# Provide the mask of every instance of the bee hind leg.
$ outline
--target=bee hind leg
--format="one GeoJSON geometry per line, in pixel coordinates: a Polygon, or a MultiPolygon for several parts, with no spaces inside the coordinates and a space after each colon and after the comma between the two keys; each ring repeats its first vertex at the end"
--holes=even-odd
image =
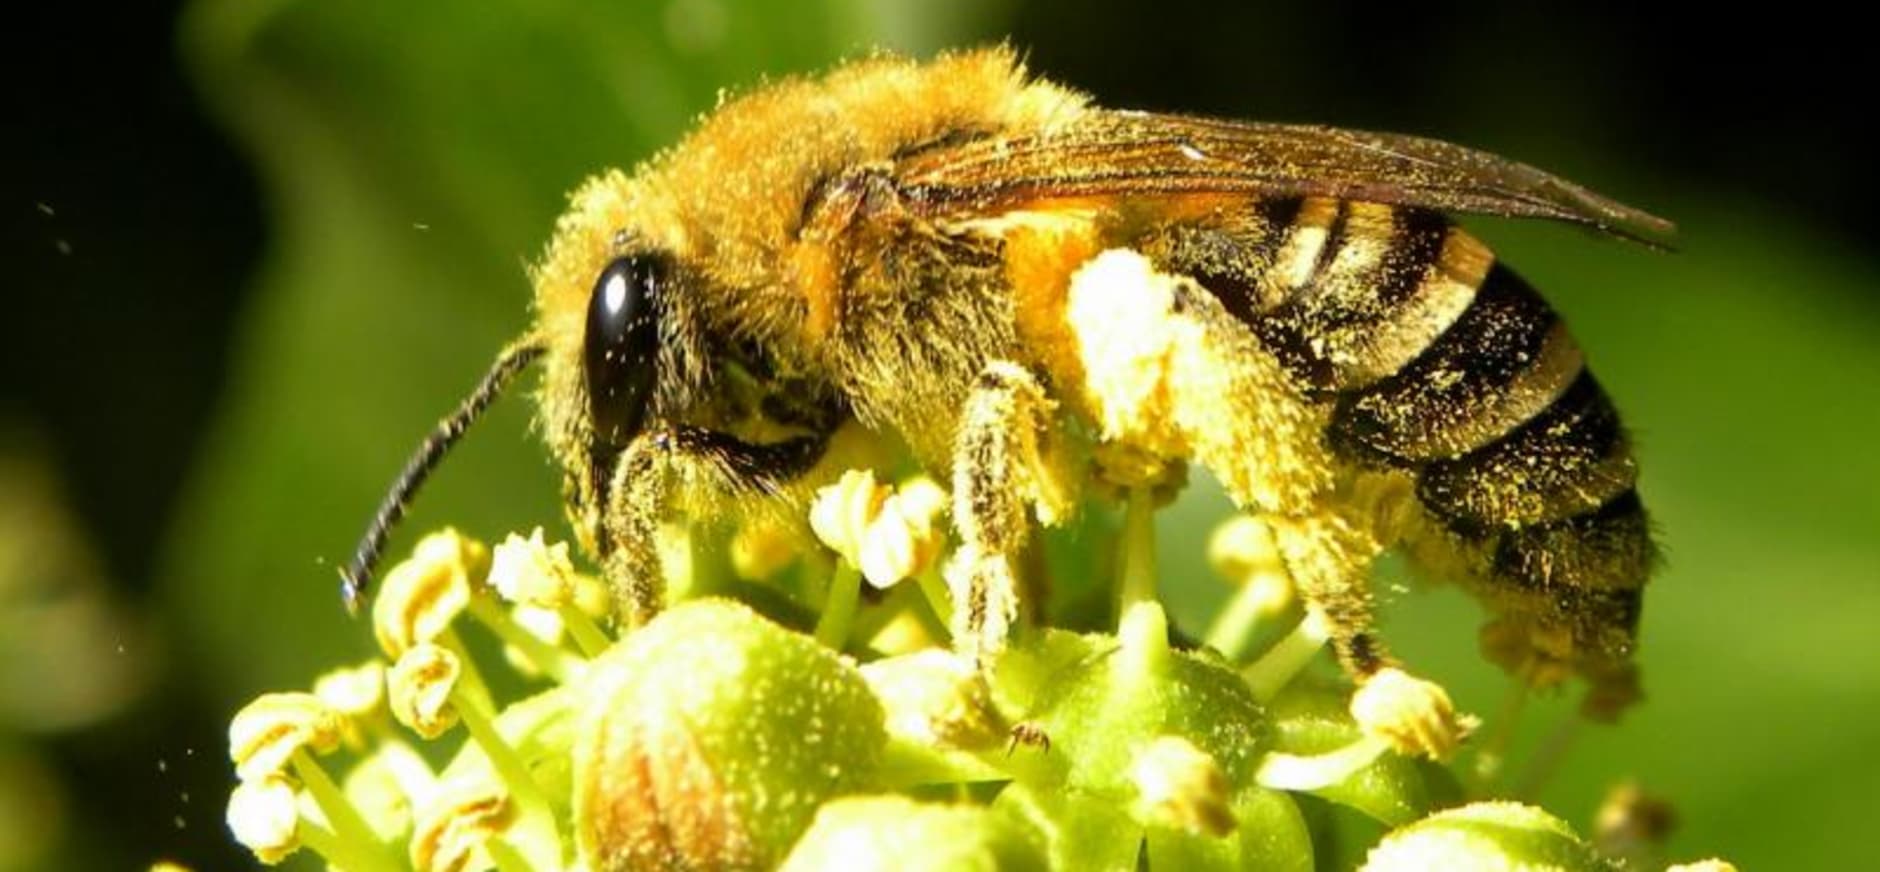
{"type": "Polygon", "coordinates": [[[1457,712],[1442,686],[1411,674],[1395,663],[1376,634],[1369,584],[1370,565],[1383,546],[1366,526],[1330,509],[1269,520],[1276,543],[1298,590],[1314,612],[1307,620],[1322,620],[1339,662],[1358,684],[1349,711],[1366,734],[1382,740],[1400,752],[1442,759],[1449,757],[1474,728],[1475,718],[1457,712]]]}
{"type": "Polygon", "coordinates": [[[961,542],[945,573],[954,605],[952,631],[957,651],[984,667],[1001,648],[1018,613],[1018,582],[1013,568],[1027,539],[1031,513],[1048,524],[1065,515],[1070,503],[1068,479],[1053,463],[1051,415],[1055,407],[1036,378],[1022,366],[999,360],[985,366],[968,397],[953,449],[953,521],[961,542]]]}
{"type": "Polygon", "coordinates": [[[1323,622],[1335,654],[1346,672],[1360,682],[1394,663],[1381,639],[1376,634],[1369,580],[1370,565],[1382,548],[1368,532],[1333,510],[1321,510],[1303,514],[1263,517],[1274,535],[1274,542],[1296,589],[1323,622]]]}

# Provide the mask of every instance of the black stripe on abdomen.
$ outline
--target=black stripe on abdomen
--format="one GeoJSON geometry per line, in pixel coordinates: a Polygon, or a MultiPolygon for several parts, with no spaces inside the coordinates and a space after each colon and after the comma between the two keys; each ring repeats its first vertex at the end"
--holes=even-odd
{"type": "Polygon", "coordinates": [[[1339,203],[1332,224],[1322,230],[1299,220],[1287,231],[1292,238],[1317,231],[1323,240],[1315,246],[1284,245],[1266,281],[1277,304],[1245,320],[1264,344],[1311,391],[1340,391],[1368,384],[1396,369],[1398,350],[1407,339],[1418,350],[1436,331],[1425,327],[1421,336],[1415,335],[1431,318],[1433,294],[1446,290],[1441,264],[1452,234],[1460,234],[1441,213],[1364,203],[1339,203]],[[1378,339],[1389,338],[1388,347],[1378,348],[1378,339]]]}
{"type": "MultiPolygon", "coordinates": [[[[1643,585],[1655,553],[1643,507],[1634,488],[1637,472],[1619,417],[1608,396],[1584,366],[1577,346],[1552,308],[1517,274],[1499,264],[1490,269],[1468,310],[1418,357],[1389,378],[1339,396],[1327,435],[1334,447],[1350,459],[1406,470],[1415,478],[1417,498],[1432,517],[1461,539],[1486,550],[1491,574],[1520,589],[1629,591],[1643,585]]],[[[1637,599],[1619,596],[1610,606],[1620,610],[1629,601],[1635,617],[1637,599]]]]}
{"type": "Polygon", "coordinates": [[[1644,585],[1656,556],[1649,521],[1636,491],[1629,488],[1592,511],[1542,524],[1500,530],[1488,535],[1491,547],[1493,575],[1528,589],[1633,591],[1644,585]]]}
{"type": "Polygon", "coordinates": [[[1629,490],[1637,479],[1635,467],[1615,409],[1592,375],[1584,370],[1568,391],[1543,411],[1498,440],[1460,457],[1428,462],[1417,471],[1417,493],[1424,506],[1458,531],[1481,530],[1496,526],[1525,526],[1560,520],[1595,510],[1629,490]]]}
{"type": "Polygon", "coordinates": [[[1334,447],[1351,456],[1412,468],[1427,462],[1458,457],[1492,443],[1541,412],[1566,390],[1582,369],[1579,352],[1552,309],[1512,271],[1497,263],[1487,274],[1469,307],[1421,353],[1395,374],[1338,398],[1328,435],[1334,447]]]}

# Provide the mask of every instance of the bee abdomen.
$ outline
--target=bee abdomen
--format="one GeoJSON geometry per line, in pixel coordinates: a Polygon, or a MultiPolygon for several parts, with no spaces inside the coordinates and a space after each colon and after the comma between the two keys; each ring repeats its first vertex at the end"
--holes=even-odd
{"type": "Polygon", "coordinates": [[[1465,311],[1415,358],[1393,374],[1373,384],[1343,393],[1338,399],[1330,434],[1335,446],[1403,467],[1460,456],[1494,443],[1553,404],[1578,378],[1584,366],[1578,347],[1556,314],[1523,280],[1498,263],[1488,271],[1465,311]]]}
{"type": "Polygon", "coordinates": [[[1528,589],[1566,591],[1631,591],[1643,587],[1656,555],[1647,516],[1637,492],[1629,487],[1600,506],[1580,514],[1530,526],[1511,526],[1463,538],[1478,538],[1488,548],[1492,575],[1528,589]]]}
{"type": "Polygon", "coordinates": [[[1307,198],[1279,237],[1278,247],[1260,283],[1261,309],[1247,320],[1257,335],[1311,391],[1348,391],[1378,382],[1410,363],[1465,313],[1493,259],[1484,246],[1455,227],[1440,213],[1372,204],[1307,198]]]}
{"type": "Polygon", "coordinates": [[[1630,491],[1636,479],[1636,468],[1613,405],[1590,374],[1583,371],[1567,392],[1544,410],[1496,441],[1457,457],[1431,461],[1417,470],[1417,493],[1423,505],[1459,531],[1474,531],[1497,525],[1521,527],[1557,521],[1598,509],[1630,491]]]}
{"type": "MultiPolygon", "coordinates": [[[[1415,479],[1418,501],[1443,527],[1488,555],[1491,574],[1519,587],[1557,590],[1634,590],[1643,584],[1655,552],[1645,513],[1634,488],[1637,471],[1624,430],[1609,397],[1590,373],[1563,321],[1523,279],[1498,263],[1486,271],[1465,310],[1410,361],[1387,377],[1337,393],[1327,436],[1334,449],[1357,462],[1406,470],[1415,479]]],[[[1616,613],[1636,608],[1636,598],[1618,597],[1607,605],[1616,613]]]]}
{"type": "MultiPolygon", "coordinates": [[[[1402,470],[1414,479],[1419,502],[1441,526],[1484,556],[1488,572],[1516,586],[1595,597],[1597,590],[1630,591],[1644,583],[1654,552],[1646,518],[1635,491],[1636,467],[1612,402],[1585,368],[1579,348],[1556,313],[1530,285],[1439,212],[1310,198],[1260,203],[1239,225],[1220,229],[1171,228],[1147,240],[1147,249],[1171,268],[1192,275],[1248,327],[1310,394],[1333,406],[1325,438],[1336,453],[1360,464],[1402,470]]],[[[1636,613],[1637,599],[1614,595],[1608,610],[1636,613]]]]}

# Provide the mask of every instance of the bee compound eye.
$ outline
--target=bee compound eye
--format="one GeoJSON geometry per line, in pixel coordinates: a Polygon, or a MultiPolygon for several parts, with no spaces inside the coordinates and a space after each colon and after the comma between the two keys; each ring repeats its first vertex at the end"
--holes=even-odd
{"type": "Polygon", "coordinates": [[[585,373],[590,415],[597,439],[617,447],[626,445],[640,430],[655,382],[659,340],[657,304],[668,278],[665,260],[649,255],[632,255],[614,259],[600,274],[589,301],[584,340],[585,373]]]}

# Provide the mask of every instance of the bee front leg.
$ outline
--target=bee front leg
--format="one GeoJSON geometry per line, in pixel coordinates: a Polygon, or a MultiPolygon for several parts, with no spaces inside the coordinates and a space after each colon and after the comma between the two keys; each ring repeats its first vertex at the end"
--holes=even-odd
{"type": "Polygon", "coordinates": [[[643,626],[664,606],[664,576],[657,545],[658,525],[670,507],[674,458],[668,433],[650,433],[635,438],[619,458],[613,472],[608,499],[601,520],[600,549],[606,574],[614,590],[617,614],[633,627],[643,626]]]}
{"type": "Polygon", "coordinates": [[[817,433],[772,443],[749,443],[729,434],[681,424],[641,434],[632,441],[616,462],[602,522],[601,550],[606,573],[614,589],[619,613],[637,628],[652,619],[665,605],[664,577],[657,541],[659,523],[675,510],[685,508],[683,496],[704,494],[759,498],[774,496],[790,481],[808,471],[822,457],[829,435],[817,433]]]}
{"type": "Polygon", "coordinates": [[[953,519],[961,543],[945,574],[955,606],[952,631],[958,652],[983,666],[1002,649],[1018,610],[1018,584],[1013,568],[1028,535],[1031,513],[1048,524],[1062,517],[1069,509],[1068,477],[1050,462],[1051,415],[1055,407],[1036,378],[1022,366],[995,360],[982,371],[966,404],[955,443],[953,461],[953,519]]]}

